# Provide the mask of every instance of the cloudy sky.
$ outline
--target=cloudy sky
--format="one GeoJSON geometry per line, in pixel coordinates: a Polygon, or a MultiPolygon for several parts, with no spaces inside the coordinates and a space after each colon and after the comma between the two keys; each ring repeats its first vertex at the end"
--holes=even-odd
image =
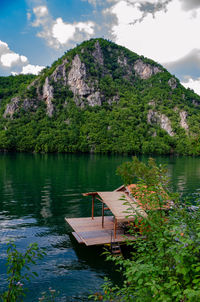
{"type": "Polygon", "coordinates": [[[139,54],[150,58],[162,64],[173,74],[177,76],[186,87],[190,87],[200,94],[200,40],[199,36],[200,22],[200,0],[0,0],[0,75],[35,73],[36,74],[45,66],[49,66],[66,51],[87,39],[95,37],[104,37],[126,47],[139,54]]]}

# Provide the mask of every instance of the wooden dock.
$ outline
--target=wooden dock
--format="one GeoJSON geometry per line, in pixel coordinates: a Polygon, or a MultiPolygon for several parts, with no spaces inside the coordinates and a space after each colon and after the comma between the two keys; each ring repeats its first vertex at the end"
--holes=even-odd
{"type": "MultiPolygon", "coordinates": [[[[123,226],[126,227],[135,221],[136,217],[141,221],[147,217],[147,212],[144,210],[169,210],[172,206],[171,201],[167,201],[167,203],[160,208],[159,202],[152,205],[150,202],[144,204],[139,201],[136,190],[136,194],[131,190],[137,188],[138,185],[132,184],[126,187],[124,185],[111,192],[93,192],[83,193],[84,196],[92,196],[92,206],[91,217],[83,218],[64,218],[72,228],[74,230],[73,235],[79,243],[83,243],[88,246],[118,243],[118,244],[126,241],[126,239],[133,240],[137,238],[128,234],[124,235],[124,230],[123,226]],[[94,217],[94,205],[95,199],[102,203],[102,216],[98,217],[94,217]],[[110,210],[113,216],[105,216],[105,210],[110,210]]],[[[147,192],[147,196],[154,194],[155,196],[155,192],[147,192]]],[[[154,197],[155,201],[160,199],[154,197]]],[[[163,195],[166,194],[163,190],[163,195]]]]}
{"type": "Polygon", "coordinates": [[[73,235],[79,243],[83,243],[87,246],[98,245],[110,244],[112,240],[112,242],[125,242],[127,237],[130,240],[135,240],[135,237],[128,234],[124,235],[124,233],[123,229],[118,226],[116,232],[116,238],[114,238],[113,229],[113,225],[114,217],[112,216],[104,216],[104,225],[102,229],[102,218],[101,216],[99,217],[93,217],[93,220],[91,217],[83,218],[65,218],[65,219],[75,232],[72,233],[73,235]]]}

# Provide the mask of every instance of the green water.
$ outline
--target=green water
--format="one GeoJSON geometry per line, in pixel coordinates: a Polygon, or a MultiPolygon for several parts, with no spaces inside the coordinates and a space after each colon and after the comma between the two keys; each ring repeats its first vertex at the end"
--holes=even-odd
{"type": "MultiPolygon", "coordinates": [[[[131,157],[99,155],[49,155],[15,154],[0,154],[0,237],[1,241],[0,274],[0,290],[6,289],[6,269],[5,264],[6,252],[6,239],[14,238],[19,250],[23,251],[29,243],[36,242],[42,247],[46,248],[47,256],[33,268],[40,275],[28,284],[29,290],[25,301],[37,301],[43,291],[51,287],[60,292],[59,301],[87,301],[88,294],[99,290],[105,276],[114,280],[118,278],[111,265],[105,262],[100,248],[89,248],[78,245],[71,235],[71,229],[65,222],[64,217],[86,217],[91,215],[91,199],[82,197],[81,193],[91,191],[103,191],[112,190],[121,185],[121,180],[115,173],[117,166],[131,157]]],[[[193,200],[197,197],[200,186],[200,158],[182,157],[156,157],[157,162],[166,164],[168,168],[172,189],[179,192],[184,196],[188,196],[193,200]]],[[[101,215],[101,207],[98,203],[95,208],[95,215],[101,215]]],[[[146,156],[140,159],[147,161],[146,156]]]]}

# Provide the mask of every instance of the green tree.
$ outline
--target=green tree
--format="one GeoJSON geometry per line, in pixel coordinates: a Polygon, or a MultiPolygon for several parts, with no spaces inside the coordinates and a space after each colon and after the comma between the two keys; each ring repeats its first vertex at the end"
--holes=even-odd
{"type": "Polygon", "coordinates": [[[29,281],[33,277],[37,276],[36,272],[30,270],[30,264],[36,264],[36,259],[41,259],[45,254],[45,252],[39,249],[38,245],[36,243],[30,244],[24,253],[19,252],[16,247],[16,246],[13,242],[9,242],[7,250],[7,276],[8,290],[3,293],[0,296],[2,302],[10,302],[21,301],[25,295],[25,289],[24,282],[29,281]]]}
{"type": "Polygon", "coordinates": [[[149,205],[145,208],[149,216],[141,222],[141,218],[136,218],[136,224],[140,223],[140,234],[134,226],[129,230],[136,236],[136,240],[131,242],[127,242],[132,248],[131,256],[127,259],[120,257],[114,257],[107,252],[107,260],[113,261],[121,272],[123,280],[123,286],[114,285],[107,279],[103,286],[103,293],[94,295],[93,299],[107,301],[134,301],[138,302],[165,301],[173,302],[196,301],[200,301],[200,208],[191,209],[187,204],[182,204],[176,194],[171,194],[168,189],[167,171],[164,167],[156,165],[155,161],[151,158],[146,165],[135,158],[131,162],[125,163],[117,170],[127,184],[137,181],[137,189],[131,193],[135,195],[136,193],[143,207],[149,205]],[[165,207],[172,199],[174,203],[173,208],[168,212],[165,207]]]}

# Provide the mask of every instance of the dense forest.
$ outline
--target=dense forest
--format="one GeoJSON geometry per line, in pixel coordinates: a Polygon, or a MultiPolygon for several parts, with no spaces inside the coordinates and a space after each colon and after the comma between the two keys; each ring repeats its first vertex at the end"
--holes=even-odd
{"type": "Polygon", "coordinates": [[[200,155],[200,135],[199,131],[200,115],[200,97],[191,90],[183,87],[178,79],[157,63],[104,39],[92,39],[81,44],[66,53],[49,67],[45,68],[38,77],[31,75],[23,75],[4,77],[0,77],[0,150],[35,152],[88,152],[146,154],[171,154],[200,155]]]}

